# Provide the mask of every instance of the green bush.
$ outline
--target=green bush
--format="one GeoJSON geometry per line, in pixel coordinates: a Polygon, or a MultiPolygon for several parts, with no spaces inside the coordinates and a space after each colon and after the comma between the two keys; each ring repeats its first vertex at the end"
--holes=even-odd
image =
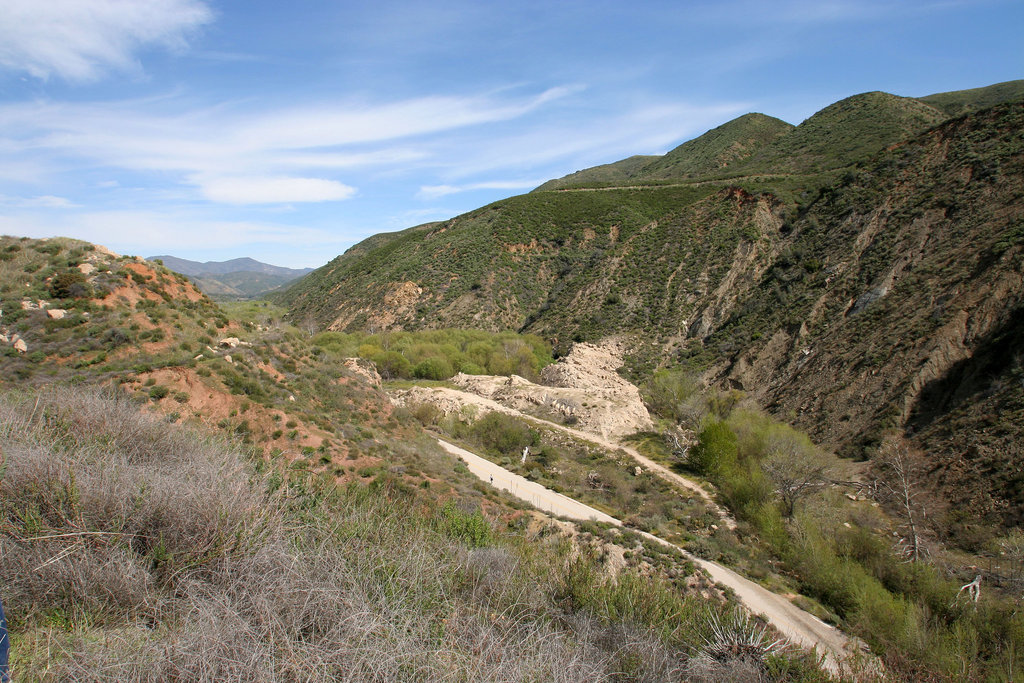
{"type": "Polygon", "coordinates": [[[478,509],[470,514],[461,510],[450,500],[441,508],[438,518],[438,525],[441,531],[452,537],[463,541],[472,547],[477,548],[489,545],[492,540],[492,530],[490,524],[478,509]]]}
{"type": "Polygon", "coordinates": [[[148,393],[151,399],[157,401],[166,397],[170,391],[168,387],[159,384],[151,387],[148,393]]]}
{"type": "Polygon", "coordinates": [[[413,376],[420,379],[439,380],[447,379],[453,376],[455,372],[451,364],[445,358],[439,357],[430,357],[417,364],[412,370],[413,376]]]}
{"type": "Polygon", "coordinates": [[[386,351],[373,356],[372,359],[377,368],[378,372],[383,379],[389,379],[406,378],[411,377],[412,373],[411,363],[401,354],[395,351],[386,351]]]}
{"type": "Polygon", "coordinates": [[[520,454],[525,447],[537,445],[538,433],[532,429],[522,420],[512,416],[497,412],[492,412],[474,423],[471,431],[476,438],[484,447],[504,455],[520,454]]]}
{"type": "Polygon", "coordinates": [[[51,296],[58,299],[81,298],[90,296],[92,289],[83,274],[77,270],[67,270],[53,277],[49,289],[51,296]]]}
{"type": "Polygon", "coordinates": [[[728,425],[720,421],[711,423],[702,430],[699,435],[699,442],[690,452],[688,462],[696,471],[706,476],[714,477],[730,469],[735,466],[738,449],[738,443],[736,435],[728,425]]]}

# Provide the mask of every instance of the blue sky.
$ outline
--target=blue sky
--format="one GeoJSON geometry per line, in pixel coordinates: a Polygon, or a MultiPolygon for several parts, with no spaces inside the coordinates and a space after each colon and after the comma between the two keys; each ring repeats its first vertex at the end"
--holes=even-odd
{"type": "Polygon", "coordinates": [[[658,154],[748,111],[758,111],[797,123],[837,99],[873,89],[914,97],[1024,78],[1024,4],[1020,0],[852,1],[847,0],[554,2],[250,0],[3,0],[0,4],[0,233],[36,237],[64,235],[96,242],[123,253],[217,260],[245,256],[292,267],[319,266],[369,235],[454,216],[576,170],[638,154],[658,154]]]}

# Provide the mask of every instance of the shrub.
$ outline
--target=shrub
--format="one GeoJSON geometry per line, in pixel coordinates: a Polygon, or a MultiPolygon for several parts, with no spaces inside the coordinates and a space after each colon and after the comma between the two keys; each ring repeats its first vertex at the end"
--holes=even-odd
{"type": "Polygon", "coordinates": [[[438,518],[439,528],[445,533],[454,538],[464,541],[471,547],[478,548],[490,544],[492,531],[490,524],[478,509],[470,514],[461,510],[450,500],[441,508],[438,518]]]}
{"type": "Polygon", "coordinates": [[[710,477],[715,477],[735,464],[737,453],[737,437],[725,422],[717,421],[708,425],[699,433],[699,443],[689,451],[688,463],[695,471],[710,477]]]}
{"type": "Polygon", "coordinates": [[[437,357],[431,357],[422,361],[415,366],[412,371],[413,376],[420,379],[439,380],[447,379],[453,376],[455,372],[451,364],[445,358],[437,357]]]}
{"type": "Polygon", "coordinates": [[[411,365],[407,359],[401,354],[395,351],[386,351],[373,356],[372,359],[377,368],[378,372],[383,379],[389,379],[406,378],[411,377],[412,373],[411,365]]]}
{"type": "Polygon", "coordinates": [[[91,295],[91,287],[88,283],[84,274],[77,270],[67,270],[53,277],[49,289],[51,296],[58,299],[79,298],[87,297],[91,295]]]}
{"type": "Polygon", "coordinates": [[[476,422],[472,428],[472,432],[476,438],[484,447],[505,455],[519,454],[526,446],[535,446],[539,435],[522,420],[512,416],[497,412],[491,412],[476,422]]]}
{"type": "Polygon", "coordinates": [[[157,385],[151,387],[148,393],[151,399],[157,401],[166,397],[170,391],[166,386],[157,384],[157,385]]]}

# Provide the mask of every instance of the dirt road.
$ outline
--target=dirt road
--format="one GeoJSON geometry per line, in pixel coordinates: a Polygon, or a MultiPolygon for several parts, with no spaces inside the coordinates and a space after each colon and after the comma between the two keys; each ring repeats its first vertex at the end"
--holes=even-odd
{"type": "Polygon", "coordinates": [[[730,529],[736,529],[736,522],[727,511],[718,505],[709,492],[697,483],[670,470],[664,466],[644,456],[635,449],[631,447],[619,444],[589,432],[578,430],[545,420],[522,414],[521,417],[567,433],[605,448],[612,452],[619,450],[626,452],[643,467],[653,472],[664,479],[699,495],[715,510],[725,525],[730,529]]]}
{"type": "Polygon", "coordinates": [[[472,473],[483,481],[487,481],[496,488],[508,491],[518,498],[530,503],[537,509],[554,515],[582,521],[590,520],[620,525],[620,521],[609,515],[529,480],[469,451],[439,439],[439,444],[448,452],[461,458],[472,473]]]}
{"type": "Polygon", "coordinates": [[[630,456],[642,467],[671,483],[699,495],[717,514],[729,529],[736,528],[736,522],[729,513],[716,502],[710,493],[696,482],[680,475],[660,464],[644,456],[635,449],[615,442],[598,434],[573,428],[527,414],[477,394],[448,387],[422,388],[443,408],[447,405],[470,405],[487,412],[495,411],[514,416],[547,428],[557,430],[582,440],[595,444],[611,452],[621,450],[630,456]]]}
{"type": "MultiPolygon", "coordinates": [[[[651,534],[637,532],[653,541],[679,551],[709,574],[713,580],[732,589],[738,598],[752,613],[762,615],[781,633],[793,642],[808,649],[816,647],[819,653],[825,655],[825,667],[833,673],[839,672],[841,661],[862,647],[861,643],[792,604],[786,599],[748,580],[722,565],[696,557],[679,547],[651,534]]],[[[461,458],[474,475],[550,514],[580,521],[593,520],[622,526],[619,520],[601,511],[530,481],[462,448],[438,438],[438,443],[448,452],[461,458]]]]}

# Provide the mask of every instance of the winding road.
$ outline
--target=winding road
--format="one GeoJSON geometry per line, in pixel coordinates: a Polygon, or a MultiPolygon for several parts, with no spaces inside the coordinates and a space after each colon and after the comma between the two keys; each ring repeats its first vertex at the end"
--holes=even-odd
{"type": "MultiPolygon", "coordinates": [[[[866,649],[862,642],[845,634],[796,606],[783,597],[774,593],[719,564],[699,558],[679,547],[651,534],[638,531],[641,535],[664,546],[676,549],[708,573],[714,581],[730,588],[750,612],[764,616],[777,630],[794,643],[805,648],[817,648],[818,653],[824,655],[824,667],[835,674],[842,670],[842,662],[858,650],[866,649]]],[[[621,521],[599,510],[537,484],[463,448],[438,438],[438,443],[445,451],[462,459],[475,476],[552,515],[580,521],[591,520],[621,526],[621,521]]]]}

